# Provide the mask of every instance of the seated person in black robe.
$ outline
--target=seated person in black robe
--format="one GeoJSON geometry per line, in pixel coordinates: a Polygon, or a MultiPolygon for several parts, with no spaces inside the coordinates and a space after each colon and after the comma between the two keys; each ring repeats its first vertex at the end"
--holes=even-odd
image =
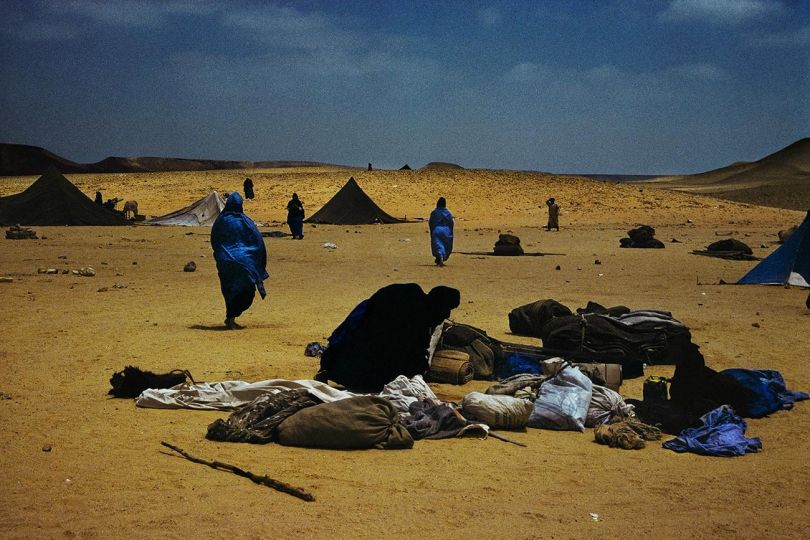
{"type": "Polygon", "coordinates": [[[428,371],[428,350],[431,336],[436,326],[440,325],[460,303],[460,294],[458,290],[442,286],[435,287],[426,295],[418,284],[406,284],[392,284],[381,289],[359,304],[335,330],[329,339],[329,344],[321,358],[321,368],[315,378],[321,381],[331,380],[353,390],[368,392],[378,392],[388,383],[400,375],[410,377],[428,371]]]}

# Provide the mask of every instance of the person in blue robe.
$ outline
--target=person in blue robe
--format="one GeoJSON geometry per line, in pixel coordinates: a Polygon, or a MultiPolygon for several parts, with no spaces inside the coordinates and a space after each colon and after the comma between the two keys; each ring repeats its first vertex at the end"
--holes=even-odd
{"type": "Polygon", "coordinates": [[[293,193],[292,198],[287,205],[288,216],[287,217],[287,222],[291,232],[293,239],[303,239],[303,222],[305,215],[303,205],[298,196],[297,193],[293,193]]]}
{"type": "Polygon", "coordinates": [[[262,299],[267,295],[263,283],[269,276],[266,270],[266,250],[263,238],[253,221],[244,214],[242,196],[235,192],[229,195],[222,211],[211,228],[211,243],[215,258],[222,291],[226,306],[226,315],[225,324],[228,329],[239,328],[234,320],[251,306],[258,288],[262,299]]]}
{"type": "Polygon", "coordinates": [[[452,214],[446,207],[446,201],[444,197],[440,197],[437,202],[437,206],[432,212],[429,219],[429,226],[431,234],[431,250],[434,257],[434,261],[437,266],[444,266],[444,261],[447,261],[452,251],[454,219],[452,214]]]}

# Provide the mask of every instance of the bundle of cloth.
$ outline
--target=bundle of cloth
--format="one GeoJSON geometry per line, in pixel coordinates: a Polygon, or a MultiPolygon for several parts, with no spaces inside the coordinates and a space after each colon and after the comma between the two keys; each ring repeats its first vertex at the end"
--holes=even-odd
{"type": "Polygon", "coordinates": [[[650,248],[661,249],[666,246],[659,240],[655,238],[655,229],[648,225],[642,225],[637,228],[627,231],[628,237],[620,239],[620,247],[625,248],[650,248]]]}
{"type": "Polygon", "coordinates": [[[669,400],[666,394],[656,396],[646,395],[644,400],[626,400],[633,406],[639,419],[678,437],[666,443],[665,447],[679,452],[686,451],[715,456],[738,455],[761,449],[761,441],[745,438],[746,425],[742,418],[760,418],[781,410],[792,409],[796,401],[808,399],[808,393],[792,391],[787,388],[781,374],[773,370],[757,370],[736,368],[717,371],[707,366],[705,360],[695,344],[688,353],[678,363],[669,388],[669,400]]]}
{"type": "Polygon", "coordinates": [[[576,315],[567,307],[552,299],[544,299],[512,309],[509,315],[510,329],[515,334],[541,338],[545,349],[568,352],[587,352],[599,356],[603,362],[618,363],[622,365],[625,379],[643,375],[643,364],[672,364],[683,354],[683,350],[691,343],[691,334],[688,328],[668,312],[659,310],[631,310],[625,306],[606,307],[591,301],[583,308],[579,308],[576,315]]]}
{"type": "MultiPolygon", "coordinates": [[[[507,342],[492,338],[483,330],[470,325],[449,321],[444,324],[437,342],[436,351],[457,351],[466,353],[473,368],[473,378],[479,380],[503,379],[517,374],[526,373],[539,374],[543,372],[542,361],[561,357],[574,363],[595,363],[599,364],[610,363],[611,359],[602,354],[598,354],[588,351],[555,349],[507,342]]],[[[630,369],[631,377],[633,372],[642,370],[641,363],[637,361],[637,366],[630,369]]]]}
{"type": "Polygon", "coordinates": [[[143,392],[135,402],[139,407],[232,411],[227,418],[216,420],[208,426],[206,437],[211,440],[260,444],[275,442],[283,445],[335,449],[397,449],[412,448],[414,440],[470,436],[485,438],[490,430],[487,425],[467,420],[452,403],[443,403],[419,374],[411,378],[399,376],[384,386],[380,393],[363,395],[341,390],[315,380],[271,380],[249,383],[241,381],[183,384],[167,389],[151,389],[143,392]]]}
{"type": "Polygon", "coordinates": [[[731,260],[738,260],[751,261],[760,260],[760,258],[754,256],[751,248],[743,242],[732,238],[719,240],[708,245],[706,250],[696,250],[689,252],[693,254],[731,260]]]}
{"type": "Polygon", "coordinates": [[[520,244],[520,240],[517,236],[509,234],[499,234],[499,238],[496,242],[494,248],[494,255],[503,256],[519,256],[524,254],[524,250],[520,244]]]}

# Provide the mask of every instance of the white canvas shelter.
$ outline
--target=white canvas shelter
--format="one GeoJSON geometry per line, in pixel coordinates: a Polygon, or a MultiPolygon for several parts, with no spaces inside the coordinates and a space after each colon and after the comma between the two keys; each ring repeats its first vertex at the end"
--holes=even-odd
{"type": "Polygon", "coordinates": [[[157,225],[207,226],[211,226],[219,215],[224,207],[224,202],[215,190],[211,193],[199,200],[186,207],[162,216],[154,218],[148,224],[157,225]]]}

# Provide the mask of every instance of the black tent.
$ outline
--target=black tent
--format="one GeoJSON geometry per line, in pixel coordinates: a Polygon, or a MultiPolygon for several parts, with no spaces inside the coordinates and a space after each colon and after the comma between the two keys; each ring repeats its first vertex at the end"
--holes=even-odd
{"type": "Polygon", "coordinates": [[[307,223],[338,224],[348,224],[399,223],[403,221],[393,217],[382,210],[360,187],[352,176],[347,183],[317,212],[308,219],[307,223]]]}
{"type": "Polygon", "coordinates": [[[56,225],[124,225],[128,223],[123,217],[96,204],[67,179],[54,167],[50,167],[45,173],[23,192],[5,197],[0,197],[0,225],[11,225],[15,224],[43,226],[56,225]]]}

